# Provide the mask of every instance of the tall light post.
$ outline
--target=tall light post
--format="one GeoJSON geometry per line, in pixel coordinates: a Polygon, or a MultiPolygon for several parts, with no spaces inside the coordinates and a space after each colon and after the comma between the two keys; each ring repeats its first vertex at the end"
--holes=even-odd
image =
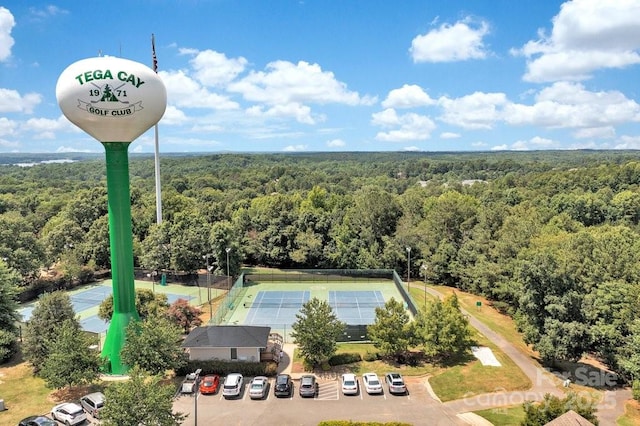
{"type": "Polygon", "coordinates": [[[228,247],[225,249],[226,253],[226,257],[227,275],[228,286],[228,290],[229,292],[231,288],[230,283],[230,277],[229,258],[229,254],[231,250],[232,249],[228,247]]]}
{"type": "Polygon", "coordinates": [[[207,278],[207,290],[208,300],[210,315],[210,322],[212,319],[212,314],[211,295],[211,291],[210,274],[211,268],[209,262],[209,258],[210,254],[203,255],[204,260],[206,258],[207,278]]]}
{"type": "Polygon", "coordinates": [[[407,270],[407,292],[409,292],[410,282],[410,259],[411,247],[407,246],[406,248],[407,254],[407,265],[408,263],[407,270]]]}
{"type": "Polygon", "coordinates": [[[426,264],[423,263],[420,268],[423,272],[424,280],[424,305],[426,309],[427,299],[427,272],[428,268],[426,264]]]}

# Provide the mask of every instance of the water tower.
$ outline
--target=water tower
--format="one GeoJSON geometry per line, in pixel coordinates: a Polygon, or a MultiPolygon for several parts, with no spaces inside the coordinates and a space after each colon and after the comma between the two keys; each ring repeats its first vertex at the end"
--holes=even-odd
{"type": "Polygon", "coordinates": [[[128,152],[130,143],[157,123],[164,114],[166,107],[166,88],[156,73],[145,65],[126,59],[106,56],[80,60],[72,64],[63,71],[58,80],[56,90],[58,103],[64,115],[74,124],[96,139],[104,146],[106,157],[109,229],[113,290],[113,313],[101,354],[108,362],[107,372],[113,374],[125,374],[128,368],[121,363],[120,352],[125,341],[125,330],[130,321],[139,319],[135,306],[135,297],[128,152]]]}

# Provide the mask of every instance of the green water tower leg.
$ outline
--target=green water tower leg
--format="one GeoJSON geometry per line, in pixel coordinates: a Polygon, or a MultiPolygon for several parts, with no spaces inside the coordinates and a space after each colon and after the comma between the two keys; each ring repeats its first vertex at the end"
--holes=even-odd
{"type": "Polygon", "coordinates": [[[103,142],[106,154],[109,229],[113,294],[113,315],[107,333],[105,342],[101,354],[108,362],[108,373],[118,375],[127,373],[128,367],[121,362],[120,352],[125,342],[125,332],[128,325],[132,320],[138,321],[139,317],[135,307],[135,294],[133,256],[133,252],[128,155],[129,143],[117,142],[103,142]]]}

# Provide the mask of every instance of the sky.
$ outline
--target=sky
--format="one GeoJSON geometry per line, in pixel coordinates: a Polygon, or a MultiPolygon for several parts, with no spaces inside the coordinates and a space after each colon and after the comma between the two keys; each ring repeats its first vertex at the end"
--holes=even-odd
{"type": "MultiPolygon", "coordinates": [[[[0,153],[103,152],[100,143],[70,123],[57,105],[55,86],[62,71],[77,60],[100,56],[117,56],[152,66],[151,38],[154,34],[159,75],[167,89],[167,108],[158,125],[159,152],[173,153],[228,152],[465,151],[604,149],[640,149],[640,0],[465,0],[146,0],[97,2],[6,0],[0,3],[0,153]]],[[[154,153],[154,128],[130,143],[129,152],[154,153]]]]}

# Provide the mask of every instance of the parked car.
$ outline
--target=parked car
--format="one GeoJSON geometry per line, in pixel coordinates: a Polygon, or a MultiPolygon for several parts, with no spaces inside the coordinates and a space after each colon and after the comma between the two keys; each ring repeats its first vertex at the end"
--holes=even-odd
{"type": "Polygon", "coordinates": [[[354,395],[358,394],[358,383],[357,379],[355,375],[351,373],[342,374],[342,391],[344,395],[354,395]]]}
{"type": "Polygon", "coordinates": [[[293,384],[290,375],[286,374],[279,374],[276,378],[274,389],[274,395],[277,397],[285,396],[290,397],[293,391],[293,384]]]}
{"type": "Polygon", "coordinates": [[[80,404],[85,412],[89,414],[95,418],[99,418],[100,411],[104,408],[105,396],[102,392],[95,392],[86,395],[80,398],[80,404]]]}
{"type": "Polygon", "coordinates": [[[52,418],[68,426],[76,425],[84,422],[88,419],[82,407],[75,403],[70,402],[66,403],[59,404],[53,407],[51,413],[52,418]]]}
{"type": "Polygon", "coordinates": [[[363,382],[365,389],[368,394],[379,394],[383,392],[382,384],[378,377],[376,373],[364,373],[363,376],[363,382]]]}
{"type": "Polygon", "coordinates": [[[401,374],[397,373],[387,373],[385,376],[385,380],[387,384],[390,394],[406,394],[407,390],[404,380],[401,374]]]}
{"type": "Polygon", "coordinates": [[[224,382],[223,387],[222,393],[225,398],[238,397],[241,393],[242,388],[243,384],[243,376],[238,373],[230,373],[226,378],[224,382]]]}
{"type": "Polygon", "coordinates": [[[39,415],[34,416],[30,416],[22,420],[18,424],[18,426],[57,426],[57,423],[53,420],[47,417],[39,415]]]}
{"type": "Polygon", "coordinates": [[[303,375],[300,380],[299,395],[302,397],[315,397],[318,392],[318,384],[314,375],[303,375]]]}
{"type": "Polygon", "coordinates": [[[266,396],[268,387],[268,381],[267,377],[261,376],[256,376],[251,382],[249,388],[249,395],[251,399],[262,399],[266,396]]]}
{"type": "Polygon", "coordinates": [[[200,383],[199,390],[201,394],[212,394],[216,393],[219,387],[220,378],[219,375],[206,375],[200,383]]]}

